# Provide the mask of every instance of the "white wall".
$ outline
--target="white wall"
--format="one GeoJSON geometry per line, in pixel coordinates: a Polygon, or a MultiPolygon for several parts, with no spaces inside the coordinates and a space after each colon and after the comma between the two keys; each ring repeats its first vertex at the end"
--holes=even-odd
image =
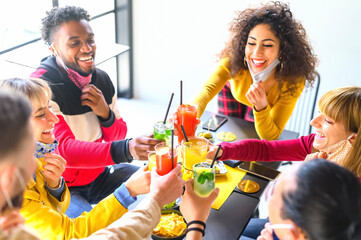
{"type": "MultiPolygon", "coordinates": [[[[215,56],[222,48],[228,36],[227,26],[234,16],[234,11],[244,9],[250,6],[258,6],[259,1],[243,0],[133,0],[134,45],[134,67],[135,97],[142,100],[162,102],[167,102],[172,91],[176,94],[177,104],[179,100],[179,79],[184,80],[184,101],[190,101],[199,90],[216,65],[215,56]]],[[[338,1],[306,0],[289,0],[290,6],[295,18],[302,22],[308,34],[315,52],[319,56],[320,62],[318,69],[321,75],[320,95],[331,89],[346,85],[356,85],[361,86],[361,66],[360,62],[361,50],[361,15],[359,11],[361,7],[361,1],[351,0],[338,1]]],[[[208,109],[214,110],[216,105],[214,100],[208,109]]]]}

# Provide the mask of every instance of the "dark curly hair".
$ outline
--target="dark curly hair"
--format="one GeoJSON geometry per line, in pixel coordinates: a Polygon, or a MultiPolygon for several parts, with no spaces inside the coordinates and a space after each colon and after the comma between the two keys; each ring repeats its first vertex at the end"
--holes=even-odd
{"type": "Polygon", "coordinates": [[[46,12],[46,16],[42,19],[42,26],[41,31],[42,37],[46,44],[50,45],[52,44],[54,35],[57,31],[60,25],[63,23],[71,21],[79,21],[83,19],[90,21],[90,17],[88,13],[85,9],[79,7],[71,6],[66,6],[61,8],[55,7],[49,11],[46,12]]]}
{"type": "Polygon", "coordinates": [[[275,2],[271,2],[259,8],[249,8],[243,11],[237,12],[237,16],[230,24],[229,30],[231,34],[230,38],[225,47],[219,55],[220,58],[230,58],[230,72],[232,77],[235,77],[238,72],[242,69],[249,69],[244,63],[245,49],[249,33],[257,24],[268,24],[271,30],[280,41],[280,48],[279,59],[281,62],[276,68],[276,79],[280,84],[280,89],[285,81],[288,83],[288,92],[293,93],[297,88],[299,77],[304,76],[307,80],[306,86],[311,86],[316,76],[315,68],[318,61],[307,38],[307,34],[300,22],[296,21],[293,16],[287,3],[275,2]]]}

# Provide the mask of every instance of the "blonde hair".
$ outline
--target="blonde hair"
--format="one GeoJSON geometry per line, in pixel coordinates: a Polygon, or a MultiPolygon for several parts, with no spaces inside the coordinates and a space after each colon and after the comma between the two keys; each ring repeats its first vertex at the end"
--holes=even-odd
{"type": "Polygon", "coordinates": [[[47,82],[41,79],[35,78],[24,79],[18,78],[9,78],[11,79],[0,80],[0,88],[7,88],[22,94],[29,100],[31,104],[34,111],[41,107],[46,103],[51,100],[51,90],[47,82]]]}
{"type": "Polygon", "coordinates": [[[328,92],[321,97],[319,103],[319,108],[321,112],[334,120],[339,123],[343,124],[346,130],[357,134],[356,140],[354,142],[352,146],[352,150],[345,160],[343,165],[350,170],[359,177],[361,177],[361,134],[360,130],[361,126],[361,87],[342,87],[328,92]]]}

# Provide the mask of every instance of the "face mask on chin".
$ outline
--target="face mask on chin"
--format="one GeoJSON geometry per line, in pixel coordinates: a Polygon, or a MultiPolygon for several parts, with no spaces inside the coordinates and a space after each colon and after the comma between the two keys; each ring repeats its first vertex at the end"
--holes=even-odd
{"type": "Polygon", "coordinates": [[[253,82],[258,83],[266,80],[270,75],[272,71],[280,62],[277,58],[265,69],[258,73],[254,73],[251,68],[249,64],[247,59],[245,57],[245,60],[247,64],[249,70],[251,74],[253,81],[253,82]]]}
{"type": "Polygon", "coordinates": [[[321,149],[318,150],[321,152],[322,152],[326,153],[327,157],[327,160],[329,160],[341,166],[343,166],[344,160],[346,159],[352,148],[352,143],[351,145],[350,139],[354,134],[353,132],[348,138],[337,143],[328,147],[321,149]]]}
{"type": "Polygon", "coordinates": [[[39,159],[40,158],[44,158],[46,153],[48,153],[52,152],[56,149],[59,144],[57,140],[56,139],[53,143],[49,144],[47,144],[39,142],[36,143],[36,147],[34,156],[39,159]]]}
{"type": "Polygon", "coordinates": [[[57,58],[64,69],[67,72],[68,76],[76,86],[80,89],[87,85],[91,82],[92,74],[90,74],[87,76],[83,76],[76,71],[72,69],[67,67],[57,52],[52,43],[51,47],[53,48],[55,57],[57,58]]]}
{"type": "Polygon", "coordinates": [[[21,174],[19,169],[16,169],[15,172],[14,172],[17,177],[20,184],[21,190],[19,193],[11,198],[9,193],[7,191],[3,190],[2,191],[7,204],[6,204],[1,208],[1,212],[3,212],[7,209],[20,209],[22,206],[23,201],[24,197],[24,191],[26,188],[26,187],[23,176],[21,174]]]}

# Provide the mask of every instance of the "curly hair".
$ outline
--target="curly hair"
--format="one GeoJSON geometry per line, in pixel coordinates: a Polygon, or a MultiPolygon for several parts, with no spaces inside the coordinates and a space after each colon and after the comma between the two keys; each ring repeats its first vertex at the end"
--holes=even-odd
{"type": "Polygon", "coordinates": [[[79,21],[83,19],[90,21],[90,17],[88,13],[85,9],[79,7],[71,6],[66,6],[61,8],[55,7],[51,9],[52,10],[46,12],[46,16],[42,19],[42,24],[41,31],[42,37],[46,44],[51,45],[53,41],[54,35],[57,31],[58,30],[60,25],[63,23],[71,21],[79,21]]]}
{"type": "Polygon", "coordinates": [[[300,77],[303,76],[308,80],[306,86],[312,86],[316,76],[316,72],[315,68],[318,62],[317,57],[314,55],[313,50],[308,40],[306,32],[300,22],[296,21],[293,16],[287,3],[275,2],[271,2],[259,8],[249,8],[243,11],[237,12],[237,16],[230,24],[229,30],[231,35],[225,47],[218,56],[221,58],[229,57],[230,61],[230,73],[233,78],[241,69],[245,70],[249,68],[244,64],[245,50],[249,33],[253,28],[259,24],[265,24],[269,25],[271,30],[280,41],[280,48],[279,59],[281,62],[276,68],[276,78],[281,88],[283,83],[287,81],[288,89],[292,94],[297,89],[297,85],[300,77]]]}

